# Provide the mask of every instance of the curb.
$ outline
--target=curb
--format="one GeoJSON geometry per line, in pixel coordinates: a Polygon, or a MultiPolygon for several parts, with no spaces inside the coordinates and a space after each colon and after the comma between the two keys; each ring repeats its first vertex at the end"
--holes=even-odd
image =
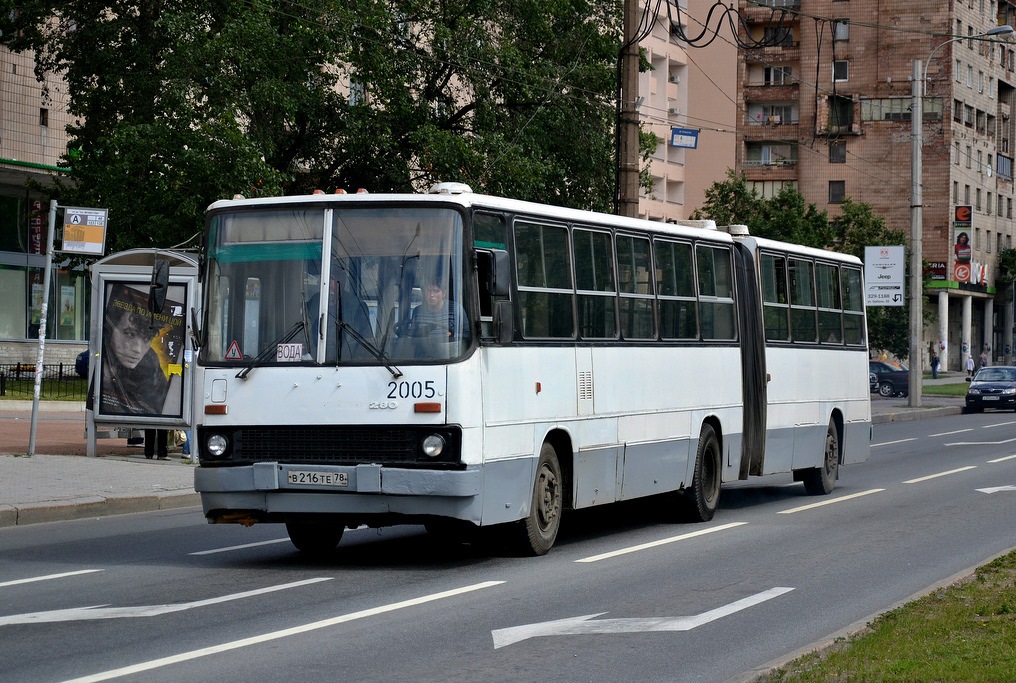
{"type": "Polygon", "coordinates": [[[0,528],[30,524],[72,520],[124,514],[190,507],[200,505],[200,495],[192,491],[169,491],[150,495],[107,497],[94,496],[56,501],[35,502],[16,505],[0,505],[0,528]]]}

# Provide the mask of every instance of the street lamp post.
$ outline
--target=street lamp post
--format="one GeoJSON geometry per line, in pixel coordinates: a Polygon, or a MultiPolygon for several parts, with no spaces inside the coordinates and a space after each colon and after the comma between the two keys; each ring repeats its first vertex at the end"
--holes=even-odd
{"type": "Polygon", "coordinates": [[[923,250],[922,246],[923,228],[923,161],[922,157],[923,137],[923,99],[927,89],[927,72],[932,58],[940,49],[949,44],[964,39],[984,40],[1013,34],[1016,30],[1010,24],[994,27],[980,34],[964,37],[958,36],[945,41],[934,48],[924,63],[919,60],[913,60],[911,121],[912,125],[911,192],[910,314],[909,319],[910,341],[909,391],[908,406],[920,408],[922,401],[923,307],[923,250]]]}

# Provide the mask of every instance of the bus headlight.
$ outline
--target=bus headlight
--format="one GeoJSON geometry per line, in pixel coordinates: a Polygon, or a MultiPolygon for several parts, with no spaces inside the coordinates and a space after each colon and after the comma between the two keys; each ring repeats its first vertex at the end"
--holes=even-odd
{"type": "Polygon", "coordinates": [[[213,457],[221,457],[226,451],[228,443],[226,438],[220,434],[213,434],[206,439],[206,449],[209,455],[213,457]]]}
{"type": "Polygon", "coordinates": [[[446,445],[445,438],[438,434],[431,434],[424,438],[421,444],[423,452],[427,457],[432,458],[440,457],[444,450],[446,445]]]}

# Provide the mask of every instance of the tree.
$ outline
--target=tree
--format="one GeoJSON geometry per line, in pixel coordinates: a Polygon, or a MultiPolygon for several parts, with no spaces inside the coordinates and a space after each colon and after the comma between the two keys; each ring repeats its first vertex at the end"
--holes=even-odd
{"type": "Polygon", "coordinates": [[[762,206],[764,199],[749,186],[743,175],[739,176],[729,168],[725,180],[716,182],[705,191],[705,202],[703,206],[694,210],[689,217],[694,220],[711,219],[720,225],[743,224],[753,228],[762,223],[762,206]]]}
{"type": "Polygon", "coordinates": [[[35,50],[37,71],[63,74],[68,84],[70,113],[77,118],[65,160],[74,182],[61,189],[61,203],[110,208],[110,249],[176,244],[200,229],[204,207],[218,198],[365,187],[371,191],[416,191],[438,180],[462,180],[477,190],[583,208],[608,210],[612,188],[615,63],[620,37],[620,11],[616,0],[545,1],[425,0],[277,3],[260,0],[106,0],[26,0],[0,17],[3,39],[12,50],[35,50]]]}

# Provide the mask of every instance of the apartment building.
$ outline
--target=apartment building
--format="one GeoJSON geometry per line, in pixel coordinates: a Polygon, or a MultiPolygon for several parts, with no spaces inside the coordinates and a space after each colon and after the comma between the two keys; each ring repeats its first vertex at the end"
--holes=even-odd
{"type": "Polygon", "coordinates": [[[912,81],[915,61],[924,77],[921,162],[925,310],[931,312],[933,321],[925,325],[922,348],[938,345],[945,368],[958,369],[969,354],[976,358],[986,346],[995,360],[1012,360],[1012,297],[995,286],[998,251],[1013,246],[1013,160],[1016,125],[1012,111],[1016,96],[1016,46],[1011,35],[979,39],[985,32],[1016,22],[1016,6],[1008,0],[953,0],[931,3],[877,0],[739,0],[743,38],[759,45],[740,52],[737,78],[741,110],[738,121],[737,169],[766,197],[788,183],[796,187],[808,201],[836,216],[845,198],[870,204],[892,227],[911,234],[912,81]],[[966,239],[971,249],[956,247],[966,239]]]}
{"type": "MultiPolygon", "coordinates": [[[[66,127],[68,122],[66,92],[62,81],[50,80],[48,97],[44,93],[44,85],[37,81],[34,71],[34,56],[30,53],[15,54],[0,45],[0,293],[0,363],[35,361],[37,351],[47,239],[49,196],[45,190],[61,172],[56,166],[67,145],[66,127]]],[[[46,363],[72,362],[88,334],[88,273],[81,269],[68,269],[56,257],[48,306],[46,363]]]]}
{"type": "Polygon", "coordinates": [[[684,219],[703,204],[706,190],[715,182],[724,181],[728,169],[734,168],[736,137],[737,49],[726,25],[721,25],[718,36],[705,47],[690,47],[678,37],[682,32],[689,37],[698,36],[705,28],[704,23],[712,3],[705,0],[680,0],[680,13],[672,6],[669,11],[664,3],[656,5],[657,16],[652,32],[640,45],[653,69],[640,74],[639,87],[641,103],[638,109],[643,129],[653,131],[661,140],[648,165],[654,187],[640,192],[639,217],[662,221],[684,219]],[[680,135],[679,145],[673,144],[671,132],[676,129],[694,131],[695,135],[680,135]]]}

